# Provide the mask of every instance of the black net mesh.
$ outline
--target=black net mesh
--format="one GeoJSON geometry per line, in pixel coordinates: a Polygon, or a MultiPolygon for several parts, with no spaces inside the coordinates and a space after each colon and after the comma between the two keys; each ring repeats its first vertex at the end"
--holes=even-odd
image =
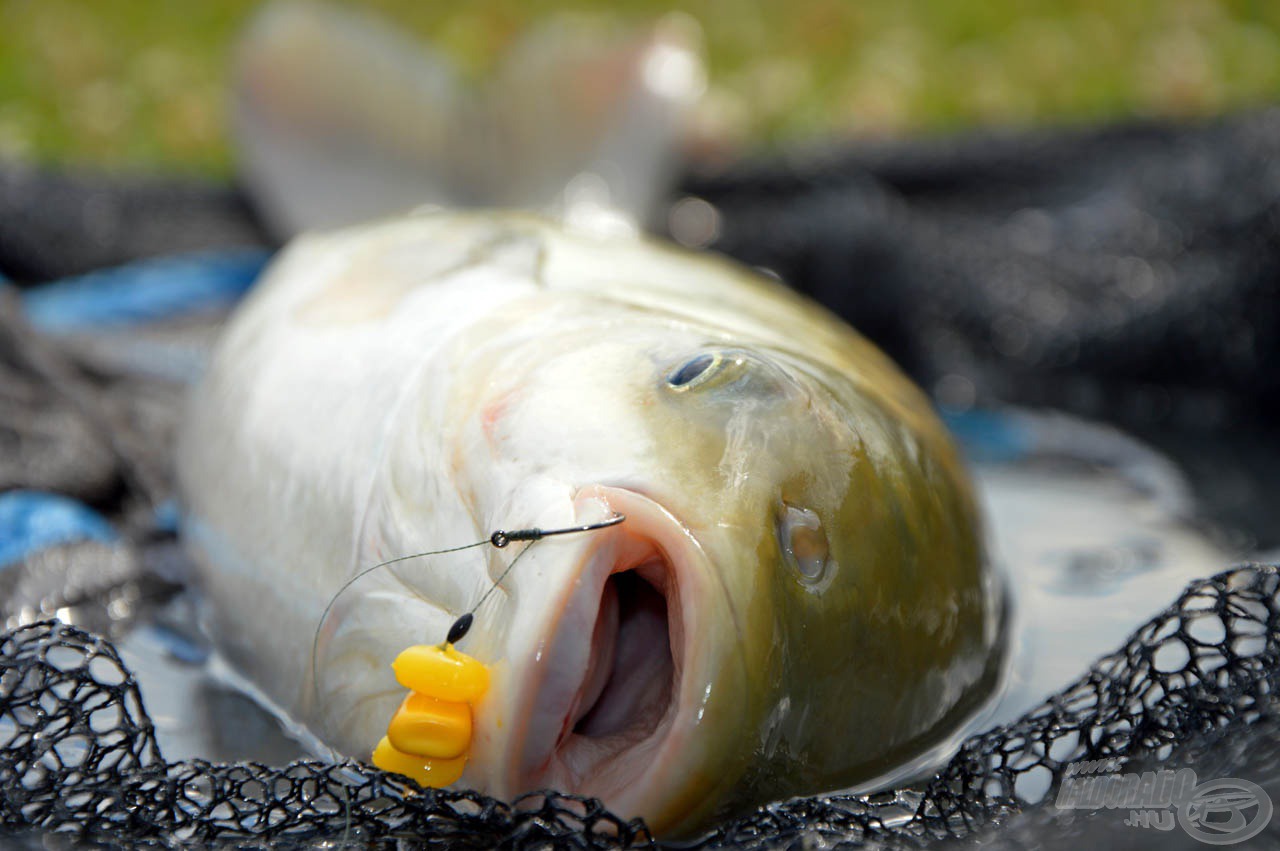
{"type": "MultiPolygon", "coordinates": [[[[1268,111],[1193,127],[1145,125],[1089,131],[944,140],[787,159],[687,179],[684,190],[715,207],[720,233],[711,246],[770,267],[850,318],[948,402],[989,399],[1046,403],[1123,421],[1175,454],[1191,472],[1202,509],[1253,531],[1247,543],[1280,544],[1271,495],[1280,482],[1280,452],[1273,435],[1280,333],[1280,112],[1268,111]]],[[[181,585],[181,557],[154,517],[170,491],[167,447],[182,388],[116,371],[69,339],[53,343],[29,330],[11,297],[0,300],[0,485],[65,493],[101,511],[122,534],[116,543],[78,543],[44,551],[0,573],[0,615],[17,628],[0,638],[0,824],[10,840],[38,847],[235,845],[597,847],[652,843],[642,824],[621,821],[591,802],[550,793],[502,803],[471,792],[426,791],[362,765],[166,762],[135,680],[108,639],[58,622],[33,622],[67,605],[97,608],[79,623],[118,636],[165,576],[181,585]]],[[[1275,699],[1280,581],[1273,566],[1247,565],[1198,583],[1081,679],[1016,722],[972,738],[931,782],[871,796],[828,795],[774,804],[693,842],[700,847],[911,847],[955,844],[1013,848],[1197,844],[1188,834],[1133,830],[1118,811],[1059,810],[1053,802],[1071,763],[1115,758],[1128,770],[1193,766],[1201,777],[1249,777],[1280,801],[1280,718],[1275,699]]],[[[28,282],[159,252],[262,240],[247,208],[230,188],[77,179],[15,169],[0,176],[0,271],[28,282]]]]}
{"type": "Polygon", "coordinates": [[[140,258],[208,248],[261,245],[268,241],[250,206],[232,186],[158,178],[150,175],[108,175],[45,170],[9,162],[0,171],[0,273],[17,280],[42,280],[78,274],[140,258]]]}
{"type": "MultiPolygon", "coordinates": [[[[136,682],[110,641],[57,621],[44,621],[15,629],[0,638],[0,824],[13,833],[35,830],[81,843],[166,847],[227,843],[243,847],[323,843],[392,848],[400,841],[451,847],[620,847],[655,843],[641,822],[620,820],[593,801],[547,792],[504,803],[473,792],[429,790],[363,765],[300,761],[279,768],[253,763],[165,762],[136,682]]],[[[971,737],[939,775],[925,785],[872,795],[827,795],[778,803],[721,827],[691,845],[709,848],[833,847],[843,844],[892,848],[980,838],[987,828],[1009,822],[994,842],[1036,836],[1041,843],[1067,845],[1095,828],[1112,829],[1121,817],[1113,811],[1063,813],[1054,809],[1055,794],[1073,762],[1108,759],[1125,768],[1190,766],[1220,775],[1251,769],[1263,786],[1279,778],[1280,714],[1274,696],[1280,672],[1280,574],[1275,566],[1245,565],[1192,584],[1174,604],[1137,630],[1122,648],[1097,662],[1085,676],[1014,723],[971,737]]]]}
{"type": "Polygon", "coordinates": [[[1141,123],[1065,131],[996,133],[890,143],[741,165],[687,179],[685,191],[714,205],[720,217],[709,246],[776,271],[786,280],[841,313],[930,387],[950,375],[971,383],[977,396],[1048,404],[1140,423],[1161,420],[1221,424],[1234,415],[1274,412],[1280,368],[1280,109],[1192,125],[1141,123]]]}
{"type": "MultiPolygon", "coordinates": [[[[714,209],[715,223],[680,229],[675,210],[670,217],[674,235],[768,268],[850,320],[928,388],[969,385],[978,398],[1060,407],[1138,425],[1162,422],[1211,427],[1277,411],[1280,367],[1280,107],[1198,123],[1140,122],[1095,128],[975,134],[846,146],[690,171],[679,190],[714,209]]],[[[231,187],[197,182],[113,179],[0,166],[0,273],[20,282],[33,282],[159,253],[266,242],[250,208],[231,187]]]]}

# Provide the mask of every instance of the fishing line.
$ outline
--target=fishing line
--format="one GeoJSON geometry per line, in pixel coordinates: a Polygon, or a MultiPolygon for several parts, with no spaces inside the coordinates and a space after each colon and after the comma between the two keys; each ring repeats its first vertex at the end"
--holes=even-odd
{"type": "MultiPolygon", "coordinates": [[[[324,624],[337,601],[351,586],[370,573],[400,562],[424,557],[454,553],[486,546],[503,549],[512,543],[527,542],[531,545],[521,550],[473,606],[454,621],[447,633],[444,644],[457,643],[468,633],[474,621],[475,613],[507,577],[520,559],[537,542],[544,538],[602,530],[624,522],[626,516],[615,512],[608,518],[599,522],[547,530],[536,528],[494,531],[487,539],[463,545],[396,557],[379,563],[360,571],[349,579],[335,592],[322,612],[314,633],[310,657],[312,696],[319,711],[318,642],[324,624]]],[[[338,753],[329,747],[334,762],[340,761],[338,753]]]]}
{"type": "MultiPolygon", "coordinates": [[[[535,528],[505,532],[501,530],[493,532],[488,542],[497,549],[505,548],[509,543],[523,541],[534,542],[550,537],[601,530],[620,524],[626,520],[626,516],[615,512],[611,517],[599,522],[579,526],[548,530],[543,530],[535,528]]],[[[469,631],[476,611],[501,584],[514,567],[517,561],[530,548],[525,548],[508,566],[499,577],[472,607],[455,621],[448,632],[446,643],[456,643],[469,631]]]]}
{"type": "MultiPolygon", "coordinates": [[[[455,547],[406,555],[387,560],[358,572],[340,587],[323,610],[313,636],[311,659],[312,696],[318,706],[320,700],[317,662],[319,637],[327,617],[341,595],[356,582],[372,572],[403,561],[435,555],[441,555],[473,549],[488,545],[500,550],[515,542],[528,542],[530,546],[519,552],[498,578],[471,608],[454,621],[447,633],[445,644],[455,643],[467,634],[473,622],[476,611],[503,582],[523,555],[538,541],[550,537],[600,530],[625,522],[626,516],[615,513],[610,517],[597,523],[547,530],[535,528],[508,531],[497,530],[484,540],[455,547]]],[[[345,846],[351,826],[351,801],[349,789],[343,784],[343,807],[345,820],[342,842],[345,846]]],[[[316,741],[327,749],[333,762],[342,762],[341,754],[317,738],[316,741]]]]}

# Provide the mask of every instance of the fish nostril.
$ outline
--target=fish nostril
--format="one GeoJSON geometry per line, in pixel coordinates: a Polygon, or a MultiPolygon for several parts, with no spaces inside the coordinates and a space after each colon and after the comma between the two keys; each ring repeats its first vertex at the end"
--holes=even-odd
{"type": "Polygon", "coordinates": [[[784,502],[777,520],[777,540],[784,559],[806,584],[817,584],[827,575],[830,559],[829,543],[819,515],[809,509],[790,505],[784,502]]]}

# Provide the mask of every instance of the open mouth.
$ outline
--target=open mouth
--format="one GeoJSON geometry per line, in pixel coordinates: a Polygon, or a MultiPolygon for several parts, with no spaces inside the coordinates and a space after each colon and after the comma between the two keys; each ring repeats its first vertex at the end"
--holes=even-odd
{"type": "Polygon", "coordinates": [[[670,646],[666,597],[660,589],[666,576],[659,575],[656,582],[644,575],[658,572],[651,564],[613,575],[607,579],[593,636],[588,673],[571,719],[574,725],[560,744],[561,748],[590,747],[612,739],[641,739],[654,731],[671,699],[674,666],[670,646]]]}
{"type": "Polygon", "coordinates": [[[516,782],[521,789],[555,788],[619,802],[642,793],[643,778],[670,756],[681,711],[686,629],[681,577],[693,546],[687,532],[654,502],[630,493],[627,506],[618,505],[618,492],[609,488],[611,509],[627,515],[627,522],[599,535],[553,627],[544,655],[540,681],[531,684],[531,711],[516,782]]]}

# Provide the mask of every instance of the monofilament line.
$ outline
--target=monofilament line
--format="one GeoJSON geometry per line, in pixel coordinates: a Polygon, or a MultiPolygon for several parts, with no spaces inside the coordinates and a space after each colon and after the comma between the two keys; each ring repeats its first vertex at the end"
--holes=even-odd
{"type": "MultiPolygon", "coordinates": [[[[318,661],[318,641],[325,621],[341,595],[359,580],[371,573],[393,564],[417,558],[454,553],[488,545],[502,550],[512,542],[534,542],[550,537],[595,531],[617,525],[626,519],[624,515],[616,513],[603,521],[577,526],[546,530],[536,528],[508,531],[496,530],[487,539],[455,547],[417,553],[392,558],[360,571],[345,582],[330,599],[320,616],[313,637],[310,661],[313,699],[319,702],[318,661]]],[[[516,556],[499,577],[471,608],[451,624],[444,643],[455,643],[467,634],[473,622],[476,611],[501,584],[511,572],[528,547],[516,556]]]]}
{"type": "Polygon", "coordinates": [[[326,619],[341,595],[359,580],[371,573],[392,564],[426,556],[447,554],[476,548],[489,544],[490,540],[484,540],[473,543],[434,551],[422,552],[393,558],[374,565],[359,572],[346,581],[332,596],[322,612],[313,635],[313,641],[310,655],[313,698],[319,703],[318,666],[318,641],[326,619]]]}
{"type": "MultiPolygon", "coordinates": [[[[521,541],[535,542],[549,537],[601,530],[622,523],[626,519],[625,515],[614,513],[611,517],[596,523],[550,530],[543,530],[535,528],[510,532],[495,531],[488,541],[495,548],[505,548],[510,542],[521,541]]],[[[473,621],[475,612],[500,585],[504,581],[526,549],[516,556],[499,577],[472,607],[454,622],[447,634],[446,643],[455,643],[467,634],[473,621]]]]}

